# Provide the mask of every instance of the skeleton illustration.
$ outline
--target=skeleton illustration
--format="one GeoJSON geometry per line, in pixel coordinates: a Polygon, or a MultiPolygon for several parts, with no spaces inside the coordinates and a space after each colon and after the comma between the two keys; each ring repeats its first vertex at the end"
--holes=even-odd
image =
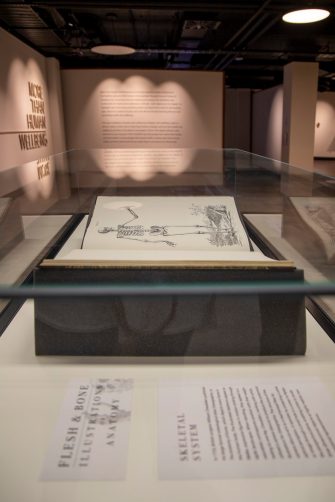
{"type": "Polygon", "coordinates": [[[191,235],[207,235],[209,241],[213,246],[220,247],[236,245],[240,245],[240,240],[234,227],[230,213],[224,205],[211,205],[203,207],[193,205],[190,211],[194,214],[203,214],[204,225],[195,224],[191,225],[152,225],[148,226],[131,224],[140,217],[131,207],[124,206],[131,216],[127,221],[115,227],[109,227],[105,226],[98,229],[98,233],[107,233],[111,232],[116,234],[116,238],[121,239],[135,240],[147,243],[163,243],[169,246],[177,246],[175,241],[163,238],[168,237],[191,235]]]}

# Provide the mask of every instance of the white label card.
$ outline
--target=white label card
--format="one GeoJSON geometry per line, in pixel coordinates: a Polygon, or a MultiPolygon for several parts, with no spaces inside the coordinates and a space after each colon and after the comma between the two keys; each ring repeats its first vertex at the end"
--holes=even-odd
{"type": "Polygon", "coordinates": [[[301,380],[269,379],[265,381],[249,379],[242,380],[166,381],[160,382],[159,395],[159,470],[160,479],[195,479],[288,476],[335,475],[335,402],[321,383],[315,379],[301,380]]]}
{"type": "Polygon", "coordinates": [[[89,380],[77,380],[70,382],[62,407],[59,419],[42,469],[41,480],[108,480],[125,479],[126,470],[131,413],[131,404],[133,384],[133,379],[91,379],[89,380]]]}

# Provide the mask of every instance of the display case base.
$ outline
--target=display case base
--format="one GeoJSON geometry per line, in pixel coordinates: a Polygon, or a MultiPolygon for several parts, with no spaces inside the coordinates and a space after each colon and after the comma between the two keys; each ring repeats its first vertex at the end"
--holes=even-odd
{"type": "MultiPolygon", "coordinates": [[[[36,298],[35,303],[35,346],[37,355],[116,356],[244,356],[267,355],[304,355],[306,348],[305,309],[303,296],[280,294],[254,295],[238,295],[194,294],[157,295],[153,294],[145,296],[92,297],[36,298]]],[[[303,273],[295,269],[254,270],[242,269],[133,267],[128,269],[117,267],[69,267],[61,266],[41,267],[35,270],[34,279],[36,287],[54,284],[59,286],[123,284],[134,285],[195,284],[242,283],[254,281],[267,283],[277,281],[303,281],[303,273]]]]}

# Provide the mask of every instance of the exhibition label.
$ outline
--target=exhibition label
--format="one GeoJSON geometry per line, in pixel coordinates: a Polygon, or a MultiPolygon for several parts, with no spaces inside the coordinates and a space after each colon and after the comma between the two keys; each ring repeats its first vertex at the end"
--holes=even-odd
{"type": "Polygon", "coordinates": [[[335,475],[335,403],[321,382],[315,379],[296,380],[276,379],[249,379],[245,380],[163,381],[159,384],[159,479],[214,479],[251,477],[335,475]]]}
{"type": "Polygon", "coordinates": [[[125,478],[131,413],[131,404],[133,384],[133,379],[107,379],[77,380],[70,382],[63,404],[58,422],[46,457],[41,476],[41,480],[112,480],[125,478]]]}

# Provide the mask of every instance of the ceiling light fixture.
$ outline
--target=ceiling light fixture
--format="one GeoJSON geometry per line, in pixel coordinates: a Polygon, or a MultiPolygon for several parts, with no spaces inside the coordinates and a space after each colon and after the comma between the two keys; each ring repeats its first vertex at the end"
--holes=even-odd
{"type": "Polygon", "coordinates": [[[127,46],[119,45],[98,45],[100,46],[95,46],[91,48],[91,52],[98,53],[96,54],[111,55],[129,55],[134,53],[135,49],[131,47],[127,46]]]}
{"type": "Polygon", "coordinates": [[[322,20],[326,18],[330,15],[330,11],[323,9],[304,9],[300,10],[289,12],[282,17],[283,21],[290,23],[295,23],[300,24],[317,22],[322,20]]]}

